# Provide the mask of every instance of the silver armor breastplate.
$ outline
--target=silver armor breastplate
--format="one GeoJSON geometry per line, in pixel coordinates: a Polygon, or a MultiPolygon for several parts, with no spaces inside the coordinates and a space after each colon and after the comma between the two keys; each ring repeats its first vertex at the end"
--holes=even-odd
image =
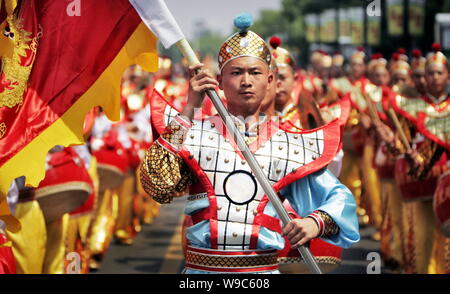
{"type": "MultiPolygon", "coordinates": [[[[236,151],[231,143],[217,130],[209,120],[195,121],[194,126],[188,131],[184,146],[198,163],[212,185],[217,201],[217,238],[218,249],[227,250],[240,250],[249,249],[251,236],[255,217],[258,213],[257,209],[264,194],[246,161],[236,151]]],[[[307,134],[301,134],[289,133],[279,130],[264,143],[255,153],[256,158],[272,185],[276,183],[287,175],[300,167],[313,161],[321,156],[324,148],[324,138],[322,130],[307,134]]]]}

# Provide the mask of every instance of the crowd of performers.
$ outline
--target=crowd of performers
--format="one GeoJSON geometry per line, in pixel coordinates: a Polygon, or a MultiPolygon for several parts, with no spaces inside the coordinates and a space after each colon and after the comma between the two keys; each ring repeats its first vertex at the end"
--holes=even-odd
{"type": "MultiPolygon", "coordinates": [[[[448,61],[436,43],[425,56],[418,49],[410,52],[400,49],[388,60],[380,54],[366,55],[364,48],[358,48],[347,61],[341,53],[313,52],[309,66],[299,67],[278,37],[270,39],[270,70],[276,79],[261,105],[260,111],[279,124],[280,129],[304,135],[334,122],[339,124],[339,145],[328,164],[328,170],[350,190],[355,200],[359,226],[373,226],[377,231],[370,237],[380,242],[380,250],[385,265],[398,273],[450,273],[450,179],[449,166],[450,144],[449,129],[448,61]]],[[[160,57],[160,71],[154,74],[146,73],[138,67],[131,67],[124,75],[122,87],[122,121],[111,123],[100,109],[93,109],[86,118],[84,130],[86,145],[65,148],[57,146],[47,153],[46,176],[37,188],[24,187],[21,177],[12,183],[8,197],[10,209],[23,226],[19,232],[0,231],[0,272],[35,273],[67,273],[73,269],[67,253],[76,252],[80,257],[80,273],[87,273],[100,267],[111,240],[131,246],[143,223],[149,225],[158,214],[161,203],[171,202],[173,196],[187,195],[186,184],[179,180],[169,194],[149,178],[158,176],[156,181],[168,183],[166,172],[181,164],[175,159],[167,159],[172,167],[156,165],[158,175],[152,175],[150,168],[159,149],[151,148],[153,142],[161,137],[172,143],[168,137],[169,120],[186,105],[190,84],[187,64],[173,63],[169,57],[160,57]]],[[[345,232],[345,220],[338,220],[332,213],[314,212],[309,216],[324,223],[320,236],[309,243],[309,247],[324,273],[335,269],[341,261],[343,247],[338,241],[330,242],[340,229],[345,232]]],[[[200,224],[213,215],[209,210],[187,214],[183,226],[183,245],[186,261],[192,271],[208,268],[205,264],[196,264],[204,252],[190,246],[200,232],[200,224]]],[[[280,272],[291,273],[308,272],[298,252],[291,248],[285,236],[285,246],[276,253],[280,272]]],[[[201,121],[216,114],[211,102],[205,98],[201,113],[196,115],[201,121]]],[[[186,212],[210,195],[190,192],[186,212]]],[[[296,203],[284,202],[292,217],[300,218],[296,203]]],[[[205,68],[217,74],[216,64],[210,59],[204,58],[205,68]]],[[[264,215],[259,226],[276,231],[275,225],[263,224],[270,221],[270,216],[264,215]]],[[[231,232],[225,236],[231,239],[241,233],[231,232]]],[[[359,241],[359,236],[353,237],[346,245],[359,241]]],[[[218,91],[226,104],[225,94],[218,86],[218,91]]],[[[215,161],[207,155],[204,161],[215,161]]],[[[248,242],[252,248],[253,234],[248,242]]],[[[299,155],[295,149],[291,156],[299,155]]],[[[255,219],[259,212],[255,206],[255,219]]],[[[190,132],[192,141],[195,133],[190,132]]],[[[183,178],[182,172],[176,176],[183,178]]]]}
{"type": "MultiPolygon", "coordinates": [[[[367,57],[364,48],[358,48],[347,61],[341,53],[330,54],[319,50],[313,53],[308,67],[297,67],[289,51],[281,47],[282,41],[276,36],[269,40],[272,58],[269,67],[276,78],[261,104],[260,111],[279,124],[280,129],[307,134],[306,130],[316,130],[338,119],[340,127],[340,145],[327,167],[352,192],[357,204],[356,212],[360,226],[372,225],[377,231],[370,237],[380,242],[380,250],[385,265],[396,273],[450,273],[450,244],[449,215],[450,211],[449,130],[448,62],[439,44],[433,44],[425,57],[418,49],[409,53],[400,48],[389,60],[377,53],[367,57]]],[[[196,124],[202,123],[201,131],[205,128],[206,117],[212,114],[206,99],[203,105],[203,119],[197,115],[191,125],[186,110],[175,116],[183,108],[162,92],[162,98],[152,98],[158,111],[152,111],[152,120],[158,122],[160,139],[148,152],[142,168],[145,190],[160,203],[169,203],[174,196],[188,192],[183,244],[186,257],[186,273],[226,271],[220,266],[203,262],[214,255],[226,255],[228,250],[237,250],[230,239],[242,239],[242,249],[262,249],[264,236],[251,235],[257,242],[246,244],[246,228],[241,228],[242,232],[228,232],[226,228],[240,222],[248,224],[237,216],[240,208],[230,199],[226,219],[220,211],[219,194],[227,194],[225,181],[222,187],[217,176],[228,162],[220,163],[221,149],[217,147],[217,158],[206,151],[206,159],[201,160],[204,145],[215,144],[215,136],[200,136],[201,143],[196,142],[196,124]],[[176,162],[183,161],[195,175],[186,176],[183,164],[164,173],[163,153],[176,162]],[[158,185],[165,177],[171,179],[174,184],[158,185]],[[209,231],[202,225],[209,220],[209,231]],[[209,205],[200,202],[208,198],[209,205]],[[204,234],[208,234],[209,240],[204,240],[204,234]],[[215,170],[208,162],[215,163],[215,170]],[[208,184],[214,187],[212,193],[208,184]],[[226,223],[224,230],[221,222],[226,223]]],[[[325,230],[310,242],[309,247],[324,272],[332,271],[341,261],[342,249],[359,240],[359,236],[353,236],[340,243],[336,241],[345,229],[348,236],[352,235],[352,225],[346,226],[340,217],[351,223],[351,214],[343,208],[338,216],[333,210],[313,210],[323,206],[316,203],[311,209],[293,208],[295,200],[287,199],[284,204],[294,218],[320,218],[325,224],[325,230]]],[[[254,56],[264,60],[266,56],[247,50],[246,40],[251,32],[233,35],[222,45],[218,58],[221,78],[221,85],[217,89],[226,104],[231,99],[221,91],[226,87],[223,65],[242,56],[254,56]]],[[[278,251],[278,268],[285,273],[308,272],[298,252],[290,248],[291,241],[285,237],[285,247],[278,251]]],[[[269,223],[254,221],[252,226],[258,225],[276,231],[269,223]]],[[[351,203],[342,197],[343,207],[351,207],[351,203]]],[[[227,264],[232,262],[225,258],[215,263],[227,264]]],[[[296,149],[288,160],[299,154],[296,149]]],[[[308,195],[308,187],[299,192],[308,195]]],[[[191,88],[195,83],[195,76],[191,81],[191,88]]],[[[200,82],[208,83],[207,76],[200,82]]],[[[255,41],[254,48],[260,45],[255,41]]]]}
{"type": "MultiPolygon", "coordinates": [[[[360,226],[369,225],[377,229],[371,238],[380,241],[380,251],[385,265],[395,272],[411,274],[450,274],[450,243],[449,216],[450,212],[449,133],[449,97],[448,62],[439,44],[433,44],[429,53],[424,56],[420,50],[412,50],[410,57],[402,47],[388,59],[377,53],[367,58],[364,48],[358,48],[344,65],[344,58],[339,52],[331,55],[319,50],[312,54],[309,70],[297,70],[291,103],[300,105],[296,112],[301,112],[301,99],[309,95],[313,96],[325,121],[328,114],[346,113],[344,101],[350,102],[349,116],[344,119],[342,138],[343,160],[337,176],[351,190],[358,204],[357,210],[360,226]],[[332,109],[336,103],[340,103],[340,110],[332,109]]],[[[283,113],[291,106],[287,103],[276,109],[283,113]]]]}
{"type": "Polygon", "coordinates": [[[338,53],[331,56],[325,52],[317,51],[312,56],[310,70],[306,73],[298,71],[298,87],[314,96],[322,112],[334,103],[348,99],[352,107],[343,129],[342,141],[344,154],[339,178],[352,192],[358,204],[359,225],[372,225],[377,231],[370,237],[380,241],[380,251],[385,265],[396,273],[418,274],[450,274],[450,244],[449,215],[450,211],[449,132],[448,62],[439,44],[433,44],[430,52],[425,57],[420,50],[412,50],[410,58],[402,47],[388,59],[377,53],[367,58],[363,48],[359,48],[349,59],[344,71],[342,55],[338,53]]]}
{"type": "Polygon", "coordinates": [[[328,91],[327,99],[341,99],[348,96],[352,105],[351,115],[346,126],[348,138],[344,132],[343,141],[345,154],[340,178],[353,192],[359,204],[358,213],[363,224],[370,224],[378,230],[372,237],[380,242],[380,250],[385,264],[396,272],[425,274],[429,273],[450,274],[450,244],[449,215],[450,211],[449,168],[449,126],[448,62],[439,44],[432,44],[431,52],[424,56],[420,50],[413,50],[409,59],[406,50],[400,49],[388,61],[380,54],[374,54],[366,65],[363,49],[353,55],[349,62],[349,75],[329,77],[327,85],[328,91]]]}

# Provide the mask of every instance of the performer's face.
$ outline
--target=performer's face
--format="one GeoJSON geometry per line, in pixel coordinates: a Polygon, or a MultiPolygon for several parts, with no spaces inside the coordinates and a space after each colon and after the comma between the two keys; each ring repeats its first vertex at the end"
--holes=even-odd
{"type": "Polygon", "coordinates": [[[278,78],[277,87],[276,100],[275,104],[278,111],[282,111],[283,109],[288,103],[291,99],[292,92],[295,84],[295,74],[291,67],[287,66],[283,66],[278,68],[278,78]]]}
{"type": "Polygon", "coordinates": [[[414,71],[412,75],[412,78],[414,85],[419,92],[421,93],[425,93],[426,91],[426,84],[425,73],[422,71],[414,71]]]}
{"type": "Polygon", "coordinates": [[[351,62],[350,65],[350,73],[352,77],[356,80],[362,77],[365,73],[365,64],[357,62],[351,62]]]}
{"type": "Polygon", "coordinates": [[[396,73],[392,75],[392,84],[395,85],[401,86],[402,85],[411,85],[411,78],[409,74],[407,73],[396,73]]]}
{"type": "Polygon", "coordinates": [[[445,92],[447,85],[448,81],[448,77],[449,77],[447,68],[445,66],[433,65],[429,65],[426,69],[425,77],[427,84],[428,91],[432,94],[437,93],[437,94],[441,94],[445,92]]]}
{"type": "Polygon", "coordinates": [[[273,81],[273,76],[269,69],[268,65],[258,58],[244,56],[246,57],[240,57],[230,61],[223,67],[221,76],[219,76],[219,87],[224,91],[227,101],[227,105],[230,112],[234,115],[239,115],[245,117],[256,114],[259,110],[262,102],[273,81]]]}
{"type": "Polygon", "coordinates": [[[376,70],[373,74],[372,72],[371,80],[375,85],[380,86],[384,86],[389,84],[390,79],[390,75],[388,71],[384,69],[378,69],[380,70],[376,70]]]}
{"type": "Polygon", "coordinates": [[[270,113],[274,112],[274,106],[276,95],[278,79],[277,78],[278,72],[278,68],[273,69],[275,70],[271,70],[273,77],[274,75],[274,80],[271,84],[269,89],[266,94],[265,98],[263,100],[261,107],[261,112],[270,113]]]}

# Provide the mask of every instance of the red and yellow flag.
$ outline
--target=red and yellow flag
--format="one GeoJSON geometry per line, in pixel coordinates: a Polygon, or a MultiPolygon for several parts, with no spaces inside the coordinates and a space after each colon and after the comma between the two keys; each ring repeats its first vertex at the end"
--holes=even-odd
{"type": "Polygon", "coordinates": [[[45,175],[45,157],[49,149],[56,145],[68,146],[83,143],[82,128],[85,115],[93,106],[101,106],[111,120],[119,120],[120,98],[120,84],[123,71],[132,64],[138,64],[148,71],[157,71],[157,39],[141,20],[138,14],[128,0],[57,1],[53,0],[0,0],[0,219],[11,222],[5,199],[10,184],[16,177],[25,176],[27,185],[37,186],[45,175]]]}

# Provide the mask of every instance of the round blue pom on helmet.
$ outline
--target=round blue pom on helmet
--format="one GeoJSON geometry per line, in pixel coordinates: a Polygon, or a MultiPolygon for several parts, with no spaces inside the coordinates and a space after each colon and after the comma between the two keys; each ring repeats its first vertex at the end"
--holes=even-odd
{"type": "Polygon", "coordinates": [[[235,17],[234,22],[235,27],[239,29],[240,32],[246,32],[251,27],[253,23],[253,19],[251,14],[249,13],[244,13],[235,17]]]}

